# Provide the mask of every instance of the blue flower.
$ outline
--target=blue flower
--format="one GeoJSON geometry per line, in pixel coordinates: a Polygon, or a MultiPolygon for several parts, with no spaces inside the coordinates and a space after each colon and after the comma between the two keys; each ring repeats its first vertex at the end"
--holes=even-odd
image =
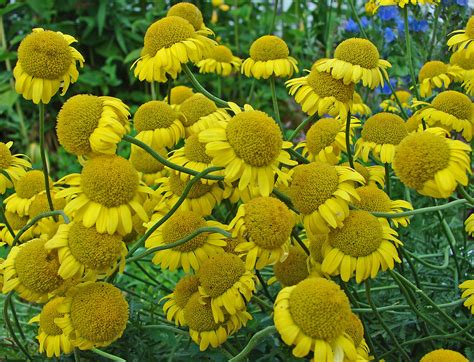
{"type": "Polygon", "coordinates": [[[366,16],[364,16],[359,20],[361,20],[361,24],[363,28],[365,28],[370,25],[370,21],[368,20],[366,16]]]}
{"type": "Polygon", "coordinates": [[[442,0],[441,3],[442,6],[446,6],[446,7],[454,5],[456,5],[464,7],[468,6],[469,2],[469,0],[442,0]]]}
{"type": "Polygon", "coordinates": [[[349,18],[345,25],[345,31],[350,32],[359,32],[359,28],[357,23],[351,18],[349,18]]]}
{"type": "Polygon", "coordinates": [[[384,38],[386,43],[388,44],[394,41],[397,37],[395,33],[391,28],[387,27],[384,30],[384,38]]]}
{"type": "Polygon", "coordinates": [[[389,21],[398,18],[399,14],[397,6],[385,6],[387,7],[383,7],[379,8],[378,15],[382,21],[389,21]]]}
{"type": "MultiPolygon", "coordinates": [[[[382,87],[380,87],[380,86],[376,88],[376,93],[379,93],[384,95],[388,95],[392,94],[391,90],[387,82],[384,82],[384,86],[382,87]]],[[[395,79],[390,79],[390,82],[393,88],[395,88],[397,84],[397,80],[395,79]]]]}

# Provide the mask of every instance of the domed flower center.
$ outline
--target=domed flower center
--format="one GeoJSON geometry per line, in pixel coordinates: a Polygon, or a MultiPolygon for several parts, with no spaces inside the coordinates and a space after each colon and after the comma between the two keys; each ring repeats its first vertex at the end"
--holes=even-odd
{"type": "Polygon", "coordinates": [[[129,314],[128,305],[120,290],[112,285],[104,282],[96,282],[80,288],[76,294],[72,298],[70,315],[72,324],[79,333],[81,337],[93,342],[103,342],[112,341],[120,337],[125,329],[129,314]]]}
{"type": "Polygon", "coordinates": [[[209,296],[215,298],[221,295],[232,287],[240,278],[245,272],[245,266],[242,260],[237,255],[226,253],[214,255],[203,263],[199,270],[199,280],[201,285],[209,296]]]}
{"type": "Polygon", "coordinates": [[[407,131],[408,132],[410,133],[417,130],[419,127],[421,123],[421,119],[416,116],[413,115],[406,120],[405,124],[407,131]]]}
{"type": "MultiPolygon", "coordinates": [[[[396,91],[396,94],[402,104],[407,104],[411,98],[412,96],[410,92],[403,90],[398,90],[400,91],[396,91]]],[[[393,97],[394,100],[394,98],[392,95],[391,98],[393,97]]]]}
{"type": "Polygon", "coordinates": [[[351,316],[350,320],[350,324],[346,332],[352,339],[354,342],[355,346],[358,346],[362,341],[364,337],[364,330],[363,325],[361,321],[356,314],[352,313],[351,316]]]}
{"type": "Polygon", "coordinates": [[[450,157],[450,150],[446,140],[444,138],[428,132],[421,133],[413,133],[408,136],[398,145],[393,162],[393,166],[397,175],[403,183],[409,187],[416,189],[422,189],[425,182],[433,178],[436,173],[448,166],[450,157]]]}
{"type": "Polygon", "coordinates": [[[322,150],[326,147],[330,146],[335,140],[337,135],[340,131],[341,127],[339,123],[332,118],[325,118],[316,122],[309,130],[306,136],[307,146],[312,155],[316,155],[322,150]]]}
{"type": "Polygon", "coordinates": [[[352,38],[343,41],[336,47],[334,55],[335,58],[345,61],[354,65],[359,65],[364,68],[369,69],[377,68],[379,60],[379,53],[376,47],[373,43],[366,39],[356,38],[352,38]]]}
{"type": "Polygon", "coordinates": [[[473,17],[472,15],[467,23],[465,30],[465,34],[470,38],[474,38],[474,15],[473,17]]]}
{"type": "MultiPolygon", "coordinates": [[[[157,160],[151,155],[147,152],[137,147],[131,153],[130,157],[130,161],[136,170],[145,174],[153,174],[160,171],[164,169],[164,165],[157,160]]],[[[162,155],[162,156],[166,157],[166,151],[162,150],[156,151],[162,155]]]]}
{"type": "Polygon", "coordinates": [[[45,30],[47,31],[32,32],[23,39],[18,49],[18,60],[25,72],[36,78],[48,79],[52,80],[56,79],[60,79],[67,73],[69,68],[73,62],[73,57],[69,47],[68,43],[61,34],[53,31],[45,30]]]}
{"type": "Polygon", "coordinates": [[[261,167],[270,165],[278,156],[281,150],[282,144],[282,138],[279,128],[273,119],[263,112],[253,110],[251,111],[245,111],[236,115],[229,120],[226,132],[228,140],[237,156],[252,166],[261,167]]]}
{"type": "Polygon", "coordinates": [[[57,311],[57,307],[61,304],[64,298],[58,297],[60,298],[55,298],[51,300],[46,304],[44,305],[40,314],[40,327],[47,335],[51,336],[56,335],[60,335],[63,333],[60,327],[59,327],[54,323],[54,319],[63,317],[64,314],[57,311]]]}
{"type": "Polygon", "coordinates": [[[184,86],[176,86],[171,89],[171,95],[170,100],[171,98],[171,104],[176,104],[178,105],[182,103],[187,99],[194,95],[194,93],[192,89],[188,87],[184,86]]]}
{"type": "Polygon", "coordinates": [[[218,330],[219,324],[214,322],[212,310],[210,303],[202,304],[200,300],[200,293],[194,293],[189,300],[184,310],[184,318],[190,329],[200,332],[213,331],[218,330]]]}
{"type": "Polygon", "coordinates": [[[276,198],[270,197],[258,197],[244,204],[245,210],[244,220],[247,234],[249,239],[254,242],[263,249],[274,249],[278,248],[286,242],[290,236],[294,223],[293,217],[286,205],[276,198]]]}
{"type": "MultiPolygon", "coordinates": [[[[50,207],[48,201],[46,193],[39,193],[32,202],[29,208],[28,212],[30,219],[42,213],[50,211],[50,207]]],[[[63,210],[66,205],[66,200],[63,198],[55,198],[53,193],[52,197],[53,205],[55,210],[63,210]]]]}
{"type": "MultiPolygon", "coordinates": [[[[5,211],[5,216],[8,222],[14,231],[15,230],[19,230],[26,225],[29,219],[29,216],[26,216],[26,215],[22,217],[17,214],[18,213],[14,213],[7,211],[5,211]]],[[[31,207],[30,205],[30,209],[31,211],[31,207]]]]}
{"type": "Polygon", "coordinates": [[[113,265],[120,254],[122,243],[122,238],[117,234],[110,235],[107,233],[102,234],[98,233],[95,227],[87,228],[80,223],[74,223],[69,230],[68,243],[69,248],[73,256],[82,264],[94,270],[103,270],[113,265]]]}
{"type": "Polygon", "coordinates": [[[309,243],[309,247],[311,258],[315,261],[321,264],[323,260],[322,247],[327,238],[327,234],[317,234],[310,237],[308,235],[309,243]]]}
{"type": "Polygon", "coordinates": [[[184,153],[187,158],[192,161],[204,163],[211,163],[212,159],[206,154],[205,149],[205,144],[199,142],[197,135],[192,135],[186,139],[184,147],[184,153]]]}
{"type": "Polygon", "coordinates": [[[211,54],[211,58],[217,61],[218,62],[229,63],[233,60],[233,55],[230,49],[225,46],[221,45],[219,45],[212,48],[211,54]]]}
{"type": "MultiPolygon", "coordinates": [[[[170,189],[175,195],[180,196],[183,192],[188,182],[182,180],[177,174],[173,173],[168,177],[169,185],[170,189]]],[[[195,199],[200,197],[211,191],[212,187],[211,185],[200,183],[202,182],[196,182],[191,188],[187,196],[188,199],[195,199]]]]}
{"type": "Polygon", "coordinates": [[[290,286],[295,285],[304,279],[308,277],[309,273],[306,261],[307,261],[307,256],[305,252],[298,246],[291,246],[289,249],[289,253],[287,258],[282,262],[277,262],[273,267],[274,274],[278,281],[284,286],[290,286]]]}
{"type": "Polygon", "coordinates": [[[253,60],[258,61],[266,61],[280,59],[286,59],[289,55],[289,50],[287,44],[280,38],[276,36],[272,35],[266,35],[259,38],[253,42],[250,48],[250,56],[253,60]]]}
{"type": "Polygon", "coordinates": [[[241,253],[235,251],[235,249],[240,242],[238,238],[227,238],[225,240],[227,244],[224,248],[224,250],[226,253],[230,253],[238,255],[241,253]]]}
{"type": "Polygon", "coordinates": [[[76,155],[84,155],[92,152],[89,140],[90,136],[97,127],[103,111],[103,102],[99,97],[91,95],[82,94],[74,96],[68,99],[61,109],[58,115],[56,128],[58,139],[61,144],[67,151],[76,155]]]}
{"type": "Polygon", "coordinates": [[[85,164],[81,174],[81,185],[84,192],[89,199],[110,208],[125,204],[132,200],[136,193],[139,183],[139,178],[137,172],[129,161],[119,156],[98,156],[91,159],[85,164]]]}
{"type": "Polygon", "coordinates": [[[408,135],[405,124],[402,118],[394,114],[383,112],[370,117],[365,123],[361,132],[362,138],[366,141],[378,144],[387,144],[398,145],[402,139],[408,135]]]}
{"type": "Polygon", "coordinates": [[[452,350],[446,349],[437,349],[423,356],[420,362],[447,362],[445,361],[454,362],[469,362],[468,359],[458,352],[452,350]]]}
{"type": "Polygon", "coordinates": [[[194,4],[182,2],[172,6],[168,11],[167,16],[175,16],[180,17],[188,21],[192,25],[195,30],[201,29],[203,22],[203,17],[201,12],[194,4]]]}
{"type": "MultiPolygon", "coordinates": [[[[206,226],[205,220],[197,213],[190,211],[186,211],[177,211],[162,227],[162,236],[165,244],[170,244],[182,239],[198,229],[202,227],[206,226]]],[[[207,238],[207,233],[202,233],[183,244],[175,247],[172,249],[181,252],[190,252],[204,245],[207,238]]]]}
{"type": "Polygon", "coordinates": [[[323,72],[319,72],[314,68],[307,77],[307,81],[317,95],[323,98],[328,97],[333,97],[337,100],[343,103],[347,103],[352,100],[355,86],[353,82],[348,85],[344,84],[342,79],[334,79],[329,73],[323,72]]]}
{"type": "Polygon", "coordinates": [[[63,280],[58,274],[59,266],[59,261],[56,254],[48,252],[44,247],[46,240],[42,239],[34,239],[22,245],[15,260],[15,268],[20,282],[28,289],[41,294],[51,292],[60,286],[63,280]]]}
{"type": "MultiPolygon", "coordinates": [[[[45,190],[44,175],[42,171],[38,170],[33,170],[27,172],[24,176],[19,179],[15,186],[17,196],[24,199],[28,199],[32,197],[40,192],[45,190]]],[[[53,181],[50,179],[48,184],[52,185],[53,181]]]]}
{"type": "Polygon", "coordinates": [[[188,21],[178,16],[168,16],[161,19],[152,24],[147,30],[144,39],[144,45],[143,54],[146,54],[152,57],[161,49],[170,47],[187,39],[192,37],[194,33],[194,28],[188,21]]]}
{"type": "Polygon", "coordinates": [[[154,130],[160,128],[169,128],[178,117],[177,112],[169,105],[163,101],[150,101],[140,106],[136,112],[134,116],[134,126],[138,132],[149,130],[154,130]]]}
{"type": "Polygon", "coordinates": [[[419,80],[420,82],[426,79],[435,77],[445,73],[448,71],[448,65],[440,61],[430,61],[426,63],[425,63],[419,72],[419,80]]]}
{"type": "Polygon", "coordinates": [[[189,127],[198,121],[202,117],[204,117],[216,111],[217,111],[217,107],[213,101],[201,94],[194,94],[183,102],[180,107],[180,111],[184,114],[185,118],[183,123],[185,127],[189,127]]]}
{"type": "Polygon", "coordinates": [[[293,178],[289,190],[289,195],[296,208],[302,213],[307,215],[318,209],[318,207],[331,197],[338,187],[339,181],[338,175],[334,166],[321,162],[317,161],[309,164],[296,166],[294,170],[293,178]]]}
{"type": "Polygon", "coordinates": [[[450,59],[450,63],[454,65],[457,65],[466,70],[470,70],[474,69],[474,52],[469,53],[469,56],[466,49],[463,49],[463,50],[453,53],[450,59]]]}
{"type": "Polygon", "coordinates": [[[289,308],[291,316],[298,327],[308,336],[315,339],[320,339],[328,341],[332,341],[343,334],[348,327],[351,313],[349,302],[346,296],[336,283],[322,278],[310,278],[302,281],[292,290],[289,299],[289,308]]]}
{"type": "Polygon", "coordinates": [[[383,240],[383,230],[381,225],[377,218],[366,211],[360,210],[352,210],[349,215],[344,221],[343,227],[332,230],[331,231],[328,236],[328,241],[332,247],[337,248],[342,251],[345,255],[349,255],[355,257],[360,257],[369,255],[377,250],[383,240]]]}
{"type": "Polygon", "coordinates": [[[445,91],[438,94],[433,100],[431,104],[434,108],[454,116],[459,119],[467,120],[471,120],[472,116],[473,108],[472,103],[469,97],[462,93],[455,91],[445,91]]]}
{"type": "Polygon", "coordinates": [[[180,308],[184,308],[191,297],[194,293],[198,292],[199,280],[198,276],[193,275],[189,275],[184,277],[177,283],[173,292],[175,301],[180,308]]]}
{"type": "Polygon", "coordinates": [[[0,169],[4,169],[8,168],[11,164],[12,159],[12,155],[9,148],[7,147],[5,143],[1,142],[0,143],[0,169]]]}
{"type": "Polygon", "coordinates": [[[356,189],[360,197],[359,201],[355,200],[354,205],[356,208],[371,212],[389,212],[391,209],[391,201],[388,195],[384,191],[373,185],[363,186],[356,189]]]}

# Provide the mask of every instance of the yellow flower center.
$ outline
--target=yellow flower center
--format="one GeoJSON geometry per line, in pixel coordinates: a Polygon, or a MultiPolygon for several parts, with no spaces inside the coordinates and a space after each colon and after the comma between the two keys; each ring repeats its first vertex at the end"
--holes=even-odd
{"type": "Polygon", "coordinates": [[[423,356],[420,362],[448,362],[446,361],[453,362],[468,362],[468,359],[458,352],[452,350],[446,349],[437,349],[423,356]]]}
{"type": "Polygon", "coordinates": [[[362,341],[364,337],[364,330],[363,325],[361,321],[356,314],[352,313],[350,319],[350,324],[348,328],[346,329],[346,333],[351,337],[354,342],[355,346],[358,346],[362,341]]]}
{"type": "Polygon", "coordinates": [[[184,308],[191,297],[194,293],[198,292],[199,280],[198,276],[192,275],[187,275],[180,279],[176,285],[173,294],[174,298],[177,304],[180,308],[184,308]]]}
{"type": "MultiPolygon", "coordinates": [[[[50,208],[47,197],[46,193],[42,193],[37,195],[30,205],[28,212],[30,219],[42,213],[49,212],[50,208]]],[[[55,198],[53,193],[52,197],[53,205],[55,210],[63,210],[66,205],[66,200],[63,198],[55,198]]]]}
{"type": "Polygon", "coordinates": [[[307,215],[318,209],[318,207],[329,199],[338,188],[339,180],[335,167],[319,161],[316,161],[309,164],[296,166],[294,170],[293,178],[289,190],[289,195],[296,208],[303,214],[307,215]]]}
{"type": "Polygon", "coordinates": [[[87,228],[80,223],[74,223],[69,230],[68,241],[68,246],[73,256],[82,264],[93,270],[103,270],[113,265],[120,254],[122,245],[122,238],[117,234],[110,235],[107,233],[102,234],[98,233],[95,227],[87,228]]]}
{"type": "Polygon", "coordinates": [[[202,117],[204,117],[218,110],[214,102],[203,95],[199,93],[193,95],[187,99],[182,103],[180,107],[180,111],[184,114],[185,118],[183,122],[184,126],[188,127],[192,125],[198,121],[202,117]]]}
{"type": "Polygon", "coordinates": [[[63,298],[56,298],[51,300],[46,304],[44,305],[40,314],[40,327],[47,335],[51,336],[56,335],[60,335],[63,333],[60,327],[59,327],[54,323],[54,319],[63,317],[64,314],[57,311],[57,307],[63,302],[63,298]]]}
{"type": "Polygon", "coordinates": [[[457,65],[466,70],[470,70],[474,69],[474,53],[472,52],[471,52],[468,57],[468,53],[467,49],[463,49],[463,50],[453,53],[450,59],[450,63],[454,65],[457,65]]]}
{"type": "Polygon", "coordinates": [[[384,191],[373,185],[363,186],[356,189],[361,199],[359,201],[355,200],[354,202],[354,206],[359,209],[372,212],[389,212],[391,209],[391,201],[388,195],[384,191]]]}
{"type": "Polygon", "coordinates": [[[404,120],[397,115],[391,113],[383,112],[370,117],[364,124],[361,134],[364,141],[371,142],[378,144],[387,144],[398,145],[402,139],[408,135],[404,120]]]}
{"type": "Polygon", "coordinates": [[[59,142],[67,151],[76,155],[84,155],[92,152],[89,140],[90,136],[97,127],[103,111],[103,102],[99,97],[91,95],[82,94],[74,96],[68,99],[61,109],[58,115],[56,129],[59,142]]]}
{"type": "Polygon", "coordinates": [[[307,257],[306,253],[298,246],[291,246],[289,249],[289,253],[286,259],[282,262],[277,262],[273,267],[274,274],[278,281],[284,286],[290,286],[295,285],[304,279],[308,277],[309,273],[306,261],[307,257]]]}
{"type": "MultiPolygon", "coordinates": [[[[190,211],[186,211],[176,211],[174,215],[167,221],[166,221],[162,227],[162,237],[165,244],[170,244],[182,239],[198,229],[206,226],[205,220],[197,213],[190,211]]],[[[207,233],[202,233],[183,244],[175,247],[172,249],[181,252],[191,252],[205,244],[207,237],[207,233]]]]}
{"type": "Polygon", "coordinates": [[[186,139],[184,147],[184,153],[187,158],[192,161],[204,163],[211,163],[212,159],[206,154],[205,149],[205,144],[199,142],[197,135],[192,135],[186,139]]]}
{"type": "MultiPolygon", "coordinates": [[[[400,91],[396,91],[396,94],[402,104],[407,104],[411,98],[412,96],[410,92],[403,90],[398,90],[400,91]]],[[[396,99],[392,96],[391,97],[392,99],[396,99]]]]}
{"type": "MultiPolygon", "coordinates": [[[[210,192],[213,186],[212,185],[204,184],[199,181],[198,180],[191,188],[187,196],[188,199],[195,199],[204,196],[206,193],[210,192]]],[[[181,180],[178,174],[173,173],[168,177],[169,186],[171,190],[175,195],[180,196],[183,192],[188,182],[181,180]]]]}
{"type": "MultiPolygon", "coordinates": [[[[164,165],[157,160],[151,155],[147,152],[139,148],[135,148],[131,153],[130,157],[130,161],[136,170],[145,174],[153,174],[163,170],[164,165]]],[[[166,158],[166,150],[159,150],[155,152],[157,152],[166,158]]]]}
{"type": "Polygon", "coordinates": [[[352,100],[355,86],[354,82],[348,85],[344,84],[343,79],[334,79],[329,73],[323,72],[319,72],[314,68],[307,77],[307,82],[313,89],[315,93],[319,96],[323,98],[328,97],[333,97],[337,100],[343,103],[347,103],[352,100]]]}
{"type": "Polygon", "coordinates": [[[139,183],[139,177],[137,172],[129,161],[119,156],[98,156],[91,159],[85,164],[81,174],[81,185],[85,194],[89,199],[107,207],[116,207],[120,205],[128,203],[136,194],[139,183]]]}
{"type": "Polygon", "coordinates": [[[328,236],[328,241],[331,246],[340,250],[346,255],[349,255],[353,257],[360,257],[369,255],[378,249],[383,239],[383,229],[377,218],[366,211],[360,210],[352,210],[349,215],[344,221],[343,227],[331,230],[328,236]]]}
{"type": "Polygon", "coordinates": [[[224,240],[227,242],[226,246],[224,247],[224,251],[227,253],[230,253],[238,255],[240,254],[240,252],[236,252],[235,249],[236,247],[240,242],[238,238],[228,238],[224,240]]]}
{"type": "Polygon", "coordinates": [[[258,197],[244,204],[245,212],[244,221],[247,234],[250,240],[254,242],[260,247],[264,249],[277,249],[287,241],[291,233],[294,223],[293,217],[290,211],[284,203],[277,199],[272,197],[258,197]]]}
{"type": "Polygon", "coordinates": [[[448,65],[440,61],[430,61],[426,63],[425,63],[419,72],[419,80],[420,82],[426,79],[432,78],[440,75],[441,74],[447,73],[448,69],[448,65]]]}
{"type": "Polygon", "coordinates": [[[434,108],[454,116],[459,119],[471,120],[472,116],[473,109],[471,100],[468,96],[462,93],[455,91],[445,91],[438,94],[433,100],[431,104],[434,108]]]}
{"type": "Polygon", "coordinates": [[[134,126],[138,132],[149,130],[154,130],[160,128],[169,128],[178,117],[177,112],[169,105],[163,101],[150,101],[140,106],[136,112],[134,116],[134,126]]]}
{"type": "Polygon", "coordinates": [[[120,290],[113,285],[103,282],[97,282],[82,286],[72,298],[70,313],[71,321],[74,329],[78,331],[81,337],[93,342],[103,342],[112,341],[120,337],[125,329],[129,315],[129,310],[128,305],[120,290]]]}
{"type": "Polygon", "coordinates": [[[199,293],[194,293],[189,300],[184,310],[184,318],[190,329],[200,332],[213,331],[218,330],[219,324],[214,322],[212,310],[210,303],[202,304],[200,298],[201,298],[199,293]]]}
{"type": "Polygon", "coordinates": [[[239,113],[229,120],[226,132],[228,140],[237,156],[252,166],[261,167],[270,165],[278,156],[281,150],[282,144],[282,139],[280,130],[275,121],[264,112],[253,110],[239,113]]]}
{"type": "Polygon", "coordinates": [[[327,238],[327,234],[317,234],[310,237],[308,235],[309,242],[309,246],[310,254],[313,260],[321,264],[323,260],[322,247],[327,238]]]}
{"type": "Polygon", "coordinates": [[[348,299],[344,293],[337,284],[329,280],[321,278],[310,278],[302,281],[292,290],[289,299],[289,310],[292,318],[296,325],[302,330],[304,334],[312,338],[331,341],[342,335],[347,328],[349,324],[351,312],[348,299]]]}
{"type": "Polygon", "coordinates": [[[425,182],[431,179],[434,179],[434,175],[439,171],[448,167],[450,156],[450,151],[449,146],[445,138],[428,132],[421,133],[413,133],[408,136],[398,145],[393,162],[393,167],[397,175],[403,183],[409,187],[416,189],[422,189],[425,182]]]}
{"type": "Polygon", "coordinates": [[[316,155],[322,150],[326,147],[330,146],[335,140],[337,135],[340,131],[341,127],[337,121],[332,118],[325,118],[316,122],[309,130],[306,136],[307,146],[311,154],[316,155]]]}
{"type": "Polygon", "coordinates": [[[184,86],[176,86],[171,89],[170,99],[172,104],[177,104],[177,105],[181,104],[187,99],[194,95],[194,93],[192,89],[188,87],[184,86]]]}
{"type": "Polygon", "coordinates": [[[67,73],[69,68],[73,62],[73,57],[69,47],[68,43],[61,34],[53,31],[45,30],[47,31],[32,32],[23,39],[18,49],[18,60],[25,72],[31,76],[37,78],[54,80],[55,79],[61,79],[67,73]]]}
{"type": "Polygon", "coordinates": [[[61,277],[57,273],[59,269],[59,261],[56,254],[48,252],[44,247],[46,239],[33,239],[22,245],[15,259],[15,268],[19,281],[28,289],[40,294],[52,292],[60,286],[63,281],[61,277]]]}
{"type": "Polygon", "coordinates": [[[221,295],[232,287],[240,278],[245,272],[245,266],[242,260],[237,255],[226,253],[214,255],[207,259],[200,268],[198,276],[201,285],[210,297],[215,298],[221,295]]]}
{"type": "Polygon", "coordinates": [[[354,65],[359,65],[364,68],[369,69],[377,68],[379,60],[379,53],[376,47],[373,43],[366,39],[356,38],[352,38],[343,41],[337,46],[335,50],[334,57],[340,60],[350,63],[354,65]]]}
{"type": "Polygon", "coordinates": [[[259,38],[253,42],[250,48],[250,56],[253,60],[258,61],[266,61],[280,59],[284,59],[288,58],[289,54],[289,50],[287,44],[280,38],[276,36],[272,35],[266,35],[259,38]]]}
{"type": "MultiPolygon", "coordinates": [[[[18,197],[25,199],[29,199],[40,192],[45,190],[44,175],[42,171],[38,170],[33,170],[27,172],[24,176],[19,179],[15,186],[16,192],[18,197]]],[[[50,186],[54,183],[50,178],[49,181],[50,186]]]]}
{"type": "Polygon", "coordinates": [[[12,155],[10,150],[6,145],[5,143],[1,142],[0,143],[0,169],[7,169],[11,164],[12,159],[12,155]]]}
{"type": "Polygon", "coordinates": [[[174,5],[168,10],[167,16],[175,16],[180,17],[187,20],[191,24],[196,31],[202,28],[203,22],[203,17],[201,12],[194,4],[182,2],[174,5]]]}
{"type": "Polygon", "coordinates": [[[187,39],[193,37],[194,29],[192,25],[186,20],[178,16],[168,16],[161,19],[152,24],[147,30],[144,39],[144,45],[143,54],[147,54],[152,57],[161,49],[170,47],[187,39]]]}
{"type": "Polygon", "coordinates": [[[471,16],[467,23],[465,30],[465,34],[470,38],[474,38],[474,16],[471,16]]]}
{"type": "Polygon", "coordinates": [[[225,46],[221,45],[219,45],[212,48],[210,57],[218,62],[229,63],[233,60],[233,55],[230,49],[225,46]]]}
{"type": "Polygon", "coordinates": [[[17,214],[18,213],[13,213],[9,211],[5,211],[5,217],[12,228],[14,230],[19,230],[26,225],[29,219],[29,216],[26,216],[26,215],[22,217],[17,214]]]}
{"type": "Polygon", "coordinates": [[[410,133],[417,130],[419,127],[421,123],[421,119],[415,116],[410,116],[406,121],[405,125],[408,132],[410,133]]]}

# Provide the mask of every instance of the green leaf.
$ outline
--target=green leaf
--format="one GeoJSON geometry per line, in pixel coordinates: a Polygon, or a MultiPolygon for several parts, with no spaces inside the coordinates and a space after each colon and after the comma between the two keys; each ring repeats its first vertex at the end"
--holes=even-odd
{"type": "Polygon", "coordinates": [[[103,0],[101,0],[100,3],[97,15],[97,21],[99,37],[100,35],[101,37],[105,24],[106,11],[107,1],[103,0]]]}
{"type": "Polygon", "coordinates": [[[12,108],[18,98],[18,95],[14,90],[10,89],[5,92],[0,94],[0,113],[2,113],[12,108]]]}
{"type": "Polygon", "coordinates": [[[125,63],[129,63],[137,59],[140,55],[142,48],[140,48],[132,51],[126,56],[123,62],[125,63]]]}
{"type": "Polygon", "coordinates": [[[11,3],[13,4],[8,4],[8,5],[1,9],[0,10],[0,16],[2,16],[17,9],[21,7],[26,4],[18,3],[11,3]]]}

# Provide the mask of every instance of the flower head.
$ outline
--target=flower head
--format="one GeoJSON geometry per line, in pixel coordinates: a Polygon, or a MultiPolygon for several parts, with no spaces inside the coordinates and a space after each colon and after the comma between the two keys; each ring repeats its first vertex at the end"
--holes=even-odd
{"type": "Polygon", "coordinates": [[[191,297],[194,293],[198,292],[199,278],[195,275],[187,275],[182,278],[179,281],[176,285],[172,293],[164,297],[163,299],[167,299],[163,306],[163,310],[166,315],[167,320],[174,321],[177,326],[182,326],[186,325],[184,317],[184,308],[191,297]]]}
{"type": "Polygon", "coordinates": [[[459,52],[466,48],[468,57],[474,50],[474,16],[471,16],[468,21],[464,30],[457,30],[451,33],[452,35],[448,40],[447,44],[450,50],[459,52]]]}
{"type": "Polygon", "coordinates": [[[308,256],[303,249],[299,246],[290,246],[288,251],[288,255],[286,259],[282,261],[280,261],[273,265],[274,278],[270,278],[269,282],[276,280],[284,287],[295,285],[309,276],[309,273],[307,263],[308,256]]]}
{"type": "Polygon", "coordinates": [[[351,110],[351,114],[356,115],[369,115],[373,112],[372,111],[369,106],[365,104],[363,100],[358,92],[354,92],[353,97],[353,102],[350,109],[351,110]]]}
{"type": "MultiPolygon", "coordinates": [[[[179,110],[179,106],[187,99],[193,95],[194,95],[193,89],[186,86],[180,85],[172,88],[170,92],[170,105],[178,110],[179,110]]],[[[168,102],[168,98],[166,97],[164,98],[165,102],[168,102]]]]}
{"type": "Polygon", "coordinates": [[[229,114],[223,109],[218,108],[214,102],[200,93],[197,93],[187,99],[181,104],[180,109],[184,117],[183,122],[187,136],[193,134],[197,134],[204,130],[218,126],[220,122],[229,118],[229,114]]]}
{"type": "Polygon", "coordinates": [[[437,4],[441,1],[439,0],[376,0],[377,5],[382,6],[391,6],[396,5],[402,8],[403,8],[407,5],[414,5],[437,4]]]}
{"type": "Polygon", "coordinates": [[[202,29],[200,28],[205,28],[202,14],[198,7],[191,3],[184,2],[180,2],[172,6],[167,12],[167,16],[177,16],[182,18],[188,21],[193,27],[196,31],[202,29]]]}
{"type": "Polygon", "coordinates": [[[231,73],[239,71],[242,63],[241,59],[233,55],[231,50],[227,47],[223,45],[217,45],[210,50],[210,54],[207,58],[200,61],[197,65],[200,73],[215,73],[224,76],[229,76],[231,73]]]}
{"type": "Polygon", "coordinates": [[[468,362],[467,358],[458,352],[452,350],[446,349],[437,349],[426,354],[421,358],[420,362],[442,362],[446,361],[455,362],[468,362]]]}
{"type": "Polygon", "coordinates": [[[463,71],[460,67],[447,64],[440,61],[429,61],[423,65],[419,73],[418,78],[420,85],[420,95],[423,97],[427,97],[431,95],[434,88],[442,88],[447,89],[452,81],[461,79],[463,75],[463,71]]]}
{"type": "Polygon", "coordinates": [[[464,302],[464,306],[470,309],[472,314],[474,314],[474,280],[467,280],[462,283],[459,286],[460,289],[465,289],[462,294],[462,298],[467,298],[464,302]]]}
{"type": "MultiPolygon", "coordinates": [[[[149,153],[138,146],[132,145],[131,147],[131,151],[129,160],[133,166],[141,175],[141,179],[149,186],[154,185],[159,178],[163,177],[166,173],[165,169],[163,164],[155,158],[149,153]]],[[[167,159],[167,153],[166,149],[153,149],[163,157],[167,159]]]]}

